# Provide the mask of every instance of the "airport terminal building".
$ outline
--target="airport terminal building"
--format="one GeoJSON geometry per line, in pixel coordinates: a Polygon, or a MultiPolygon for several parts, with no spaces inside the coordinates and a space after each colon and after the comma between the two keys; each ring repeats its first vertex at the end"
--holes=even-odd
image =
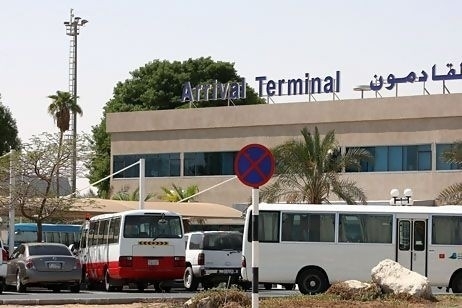
{"type": "MultiPolygon", "coordinates": [[[[390,190],[396,188],[402,192],[406,187],[413,190],[415,200],[434,200],[442,189],[452,184],[462,181],[462,169],[456,165],[446,163],[441,158],[441,154],[456,141],[462,140],[462,94],[454,94],[445,94],[307,102],[217,107],[118,113],[107,114],[107,131],[111,137],[111,173],[137,162],[141,158],[145,158],[146,192],[162,194],[161,186],[172,187],[172,183],[185,188],[191,185],[198,185],[200,191],[206,191],[195,198],[200,202],[212,202],[231,206],[237,204],[248,204],[251,199],[251,188],[242,184],[234,175],[234,159],[239,150],[249,144],[258,143],[270,148],[294,138],[301,138],[301,129],[306,127],[313,132],[316,125],[322,135],[333,129],[342,151],[346,151],[351,147],[365,147],[374,155],[373,161],[362,164],[361,171],[345,172],[341,175],[356,181],[365,192],[368,200],[389,200],[390,190]]],[[[139,186],[139,170],[137,165],[111,178],[113,193],[127,187],[132,191],[139,186]]]]}

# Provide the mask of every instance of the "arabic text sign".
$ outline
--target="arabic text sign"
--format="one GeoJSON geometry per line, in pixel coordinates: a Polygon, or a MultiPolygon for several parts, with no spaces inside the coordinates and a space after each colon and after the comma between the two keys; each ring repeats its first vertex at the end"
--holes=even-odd
{"type": "MultiPolygon", "coordinates": [[[[428,73],[422,69],[420,77],[414,72],[410,72],[407,76],[403,77],[397,77],[393,74],[389,74],[385,81],[382,76],[374,75],[374,80],[370,81],[370,86],[371,90],[376,91],[380,91],[385,84],[385,89],[391,90],[398,84],[403,83],[426,82],[428,78],[428,73]]],[[[438,81],[443,80],[443,81],[447,80],[462,79],[462,62],[460,65],[460,72],[458,75],[451,62],[446,65],[450,70],[445,74],[439,75],[436,72],[436,63],[432,68],[431,80],[438,81]]]]}

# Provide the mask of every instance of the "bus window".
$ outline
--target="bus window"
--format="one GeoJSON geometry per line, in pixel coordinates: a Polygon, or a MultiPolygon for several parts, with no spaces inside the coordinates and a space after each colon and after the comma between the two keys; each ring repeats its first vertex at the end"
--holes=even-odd
{"type": "Polygon", "coordinates": [[[341,227],[339,231],[339,241],[343,242],[364,243],[363,229],[360,218],[356,215],[348,214],[344,214],[340,215],[339,214],[341,227]]]}
{"type": "Polygon", "coordinates": [[[401,220],[399,223],[399,250],[403,250],[406,251],[410,250],[410,221],[405,220],[401,220]]]}
{"type": "Polygon", "coordinates": [[[417,251],[424,251],[425,249],[426,235],[426,230],[425,221],[415,221],[414,224],[414,250],[417,251]]]}

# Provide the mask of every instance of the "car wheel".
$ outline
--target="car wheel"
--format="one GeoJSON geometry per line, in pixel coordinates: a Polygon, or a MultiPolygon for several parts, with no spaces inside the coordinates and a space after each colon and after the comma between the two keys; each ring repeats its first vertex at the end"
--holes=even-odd
{"type": "Polygon", "coordinates": [[[61,290],[61,288],[59,287],[53,287],[52,289],[53,293],[59,293],[61,290]]]}
{"type": "Polygon", "coordinates": [[[197,278],[194,277],[193,271],[191,267],[187,267],[185,270],[183,278],[184,286],[185,287],[187,291],[196,291],[198,287],[199,282],[197,278]]]}
{"type": "Polygon", "coordinates": [[[267,290],[271,290],[272,288],[272,284],[270,283],[264,283],[264,289],[267,290]]]}
{"type": "Polygon", "coordinates": [[[20,293],[22,293],[26,292],[26,286],[21,282],[20,273],[18,269],[16,277],[16,291],[20,293]]]}
{"type": "Polygon", "coordinates": [[[79,293],[80,291],[80,284],[75,285],[70,287],[70,292],[75,293],[79,293]]]}

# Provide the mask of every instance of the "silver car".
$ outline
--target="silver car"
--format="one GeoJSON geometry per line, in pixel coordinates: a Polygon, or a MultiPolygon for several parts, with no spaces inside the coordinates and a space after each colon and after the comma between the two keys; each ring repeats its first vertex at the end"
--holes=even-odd
{"type": "Polygon", "coordinates": [[[66,245],[57,243],[24,243],[16,248],[7,264],[7,273],[5,281],[6,286],[14,286],[17,292],[25,292],[27,287],[46,287],[58,293],[61,289],[69,288],[71,292],[76,293],[80,292],[81,268],[81,264],[78,258],[74,256],[66,245]]]}

